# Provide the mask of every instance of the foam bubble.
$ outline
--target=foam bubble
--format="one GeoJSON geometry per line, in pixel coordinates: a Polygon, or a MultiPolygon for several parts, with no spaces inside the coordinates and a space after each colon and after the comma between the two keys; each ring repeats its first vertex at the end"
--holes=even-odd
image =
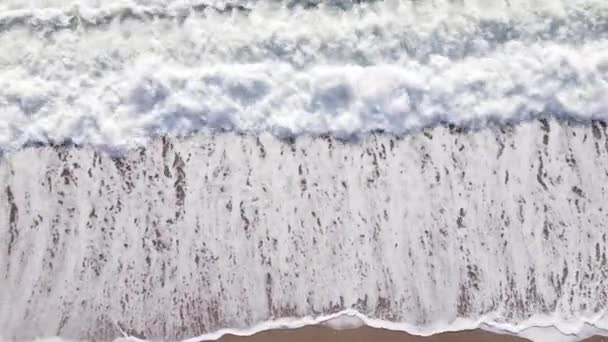
{"type": "Polygon", "coordinates": [[[330,318],[320,323],[331,328],[337,330],[353,329],[361,327],[365,325],[365,322],[361,318],[354,314],[350,313],[345,313],[339,316],[330,318]]]}

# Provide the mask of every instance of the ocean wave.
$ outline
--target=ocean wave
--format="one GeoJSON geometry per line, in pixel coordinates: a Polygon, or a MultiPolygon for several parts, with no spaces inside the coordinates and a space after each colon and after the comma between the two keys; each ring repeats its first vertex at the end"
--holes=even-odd
{"type": "Polygon", "coordinates": [[[608,5],[605,1],[579,0],[575,1],[496,1],[489,3],[468,1],[457,4],[451,1],[405,2],[391,1],[344,5],[321,5],[305,10],[300,6],[269,5],[262,2],[231,2],[145,1],[80,2],[50,1],[38,7],[26,7],[20,2],[4,2],[0,15],[5,29],[0,34],[0,149],[17,149],[29,143],[47,144],[67,141],[117,150],[140,145],[159,135],[188,135],[203,129],[267,132],[280,136],[328,134],[344,138],[380,130],[398,135],[448,122],[464,127],[482,127],[490,121],[515,122],[549,115],[570,120],[606,119],[608,114],[608,5]]]}

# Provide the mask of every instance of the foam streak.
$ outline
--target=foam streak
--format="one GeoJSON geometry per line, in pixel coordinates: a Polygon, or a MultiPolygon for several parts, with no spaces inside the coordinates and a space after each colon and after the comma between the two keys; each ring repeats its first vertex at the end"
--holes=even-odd
{"type": "Polygon", "coordinates": [[[481,323],[516,332],[530,326],[552,326],[566,334],[581,334],[588,324],[607,331],[608,253],[608,129],[603,123],[576,127],[545,121],[461,134],[442,127],[400,139],[385,135],[374,135],[359,144],[343,144],[333,139],[301,137],[292,143],[281,142],[268,135],[240,136],[234,133],[202,134],[185,141],[161,139],[117,159],[89,148],[30,148],[5,156],[0,163],[0,230],[0,331],[3,338],[20,340],[59,335],[65,338],[107,340],[122,336],[121,332],[153,340],[176,340],[227,329],[237,331],[282,318],[321,317],[352,309],[389,327],[422,333],[461,329],[457,322],[481,323]]]}

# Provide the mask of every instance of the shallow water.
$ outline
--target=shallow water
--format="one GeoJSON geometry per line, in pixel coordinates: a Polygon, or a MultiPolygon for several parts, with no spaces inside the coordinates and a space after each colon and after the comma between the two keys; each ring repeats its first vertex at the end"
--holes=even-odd
{"type": "Polygon", "coordinates": [[[158,139],[117,159],[90,148],[60,147],[25,148],[0,159],[0,221],[9,223],[0,227],[0,330],[4,339],[28,340],[37,336],[108,340],[127,334],[153,340],[174,340],[212,334],[220,330],[267,329],[279,318],[284,325],[315,322],[345,310],[368,320],[368,324],[422,334],[480,326],[516,332],[535,326],[553,326],[553,331],[584,336],[608,328],[606,315],[608,267],[606,258],[607,240],[608,132],[604,123],[577,126],[546,120],[465,132],[441,126],[401,138],[379,133],[357,143],[343,143],[331,138],[300,137],[294,141],[280,141],[268,134],[202,133],[187,139],[158,139]]]}

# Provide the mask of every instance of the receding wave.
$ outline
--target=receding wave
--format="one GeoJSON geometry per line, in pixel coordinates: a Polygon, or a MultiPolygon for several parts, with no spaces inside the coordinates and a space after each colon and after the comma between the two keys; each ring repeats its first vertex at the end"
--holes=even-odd
{"type": "Polygon", "coordinates": [[[203,130],[268,131],[279,136],[330,134],[343,139],[379,130],[399,135],[445,122],[465,127],[484,127],[489,121],[514,122],[550,115],[567,120],[586,121],[608,117],[608,2],[597,0],[571,1],[520,1],[466,2],[436,1],[331,2],[327,5],[303,6],[319,2],[293,2],[289,5],[274,5],[263,2],[216,2],[150,1],[144,2],[48,1],[36,8],[27,7],[20,1],[5,2],[1,6],[0,61],[0,148],[13,149],[29,143],[58,143],[67,141],[113,149],[141,145],[153,137],[166,134],[181,136],[203,130]]]}
{"type": "MultiPolygon", "coordinates": [[[[285,142],[266,134],[202,133],[187,139],[159,139],[114,158],[93,148],[55,147],[27,148],[0,158],[0,223],[0,296],[0,337],[21,340],[57,335],[80,340],[109,340],[126,335],[159,341],[218,336],[215,332],[250,332],[283,324],[289,326],[320,321],[344,312],[355,314],[367,324],[423,334],[477,327],[500,329],[523,335],[533,327],[550,327],[566,337],[579,338],[590,332],[608,333],[608,231],[608,188],[608,128],[602,121],[583,127],[544,120],[467,132],[439,127],[401,138],[374,133],[358,144],[343,143],[331,137],[317,138],[304,136],[285,142]]],[[[535,341],[557,340],[541,334],[535,341]]]]}

